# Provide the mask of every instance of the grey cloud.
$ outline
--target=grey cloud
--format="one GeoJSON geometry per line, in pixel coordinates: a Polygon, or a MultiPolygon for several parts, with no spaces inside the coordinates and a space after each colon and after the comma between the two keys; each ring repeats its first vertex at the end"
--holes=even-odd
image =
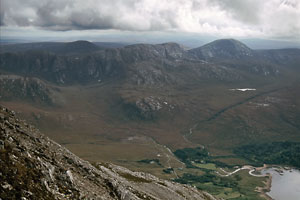
{"type": "Polygon", "coordinates": [[[235,18],[236,20],[244,22],[244,23],[257,24],[260,22],[260,17],[262,6],[261,1],[259,0],[211,0],[210,2],[216,5],[221,7],[222,10],[225,10],[235,18]]]}
{"type": "Polygon", "coordinates": [[[142,7],[148,7],[138,0],[129,0],[125,1],[119,0],[101,0],[103,1],[91,0],[84,1],[78,0],[55,0],[49,1],[43,0],[39,1],[9,0],[3,0],[4,4],[0,6],[5,8],[1,10],[1,16],[2,25],[34,26],[46,29],[55,30],[67,30],[98,29],[109,29],[132,30],[163,30],[167,28],[174,28],[176,24],[173,19],[174,12],[167,12],[163,10],[158,12],[154,12],[146,13],[146,16],[135,7],[139,4],[142,7]],[[30,17],[28,13],[21,11],[29,7],[32,12],[30,17]]]}
{"type": "Polygon", "coordinates": [[[189,0],[1,0],[0,13],[0,26],[17,26],[24,27],[29,26],[49,30],[65,31],[70,30],[87,30],[91,29],[106,30],[110,29],[134,31],[163,31],[167,30],[200,33],[218,34],[232,36],[249,36],[280,37],[296,37],[300,35],[299,12],[300,6],[298,0],[189,0]],[[277,15],[282,19],[274,20],[277,15]]]}

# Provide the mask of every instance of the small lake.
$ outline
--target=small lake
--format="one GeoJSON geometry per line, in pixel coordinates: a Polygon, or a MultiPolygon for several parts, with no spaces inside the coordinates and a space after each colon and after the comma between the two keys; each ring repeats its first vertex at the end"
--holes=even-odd
{"type": "Polygon", "coordinates": [[[300,198],[300,171],[295,169],[287,170],[281,169],[282,173],[279,173],[277,169],[275,168],[269,168],[262,171],[262,174],[270,173],[272,176],[272,182],[271,191],[267,193],[267,194],[275,200],[299,200],[300,198]]]}

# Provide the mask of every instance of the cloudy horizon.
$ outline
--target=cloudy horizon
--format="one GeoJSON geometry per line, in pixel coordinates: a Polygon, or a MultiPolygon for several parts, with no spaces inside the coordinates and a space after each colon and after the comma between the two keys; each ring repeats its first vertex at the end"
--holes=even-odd
{"type": "Polygon", "coordinates": [[[79,0],[1,0],[0,16],[1,32],[2,37],[23,37],[27,35],[33,37],[44,37],[55,36],[60,37],[75,36],[85,35],[91,37],[95,35],[102,35],[106,37],[110,35],[136,35],[141,36],[155,35],[158,37],[166,35],[202,35],[219,38],[227,38],[231,37],[236,38],[251,38],[274,39],[286,40],[300,42],[300,2],[297,0],[268,0],[264,1],[256,0],[245,0],[241,1],[237,0],[87,0],[83,1],[79,0]]]}

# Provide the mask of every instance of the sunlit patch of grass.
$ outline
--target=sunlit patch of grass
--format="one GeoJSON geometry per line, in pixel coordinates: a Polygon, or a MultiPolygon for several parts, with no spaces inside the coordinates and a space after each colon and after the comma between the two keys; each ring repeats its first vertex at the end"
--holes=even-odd
{"type": "Polygon", "coordinates": [[[194,166],[195,164],[195,166],[200,168],[212,170],[216,170],[217,169],[215,164],[213,163],[204,163],[206,164],[193,163],[194,166]]]}

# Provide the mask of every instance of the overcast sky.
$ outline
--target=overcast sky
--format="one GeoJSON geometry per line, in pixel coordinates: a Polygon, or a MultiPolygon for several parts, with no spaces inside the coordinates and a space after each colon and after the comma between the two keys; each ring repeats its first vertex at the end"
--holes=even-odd
{"type": "Polygon", "coordinates": [[[108,34],[146,34],[155,33],[158,38],[160,33],[179,33],[208,35],[218,37],[239,37],[252,38],[281,39],[295,41],[300,41],[300,0],[1,0],[0,13],[1,37],[13,36],[17,37],[22,35],[46,37],[52,34],[62,36],[78,35],[83,34],[91,35],[108,34]]]}

